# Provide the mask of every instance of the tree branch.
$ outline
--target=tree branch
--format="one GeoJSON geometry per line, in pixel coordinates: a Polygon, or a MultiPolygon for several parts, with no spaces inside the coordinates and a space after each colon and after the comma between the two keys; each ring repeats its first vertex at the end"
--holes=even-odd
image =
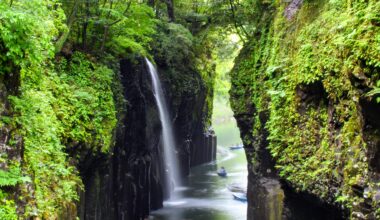
{"type": "MultiPolygon", "coordinates": [[[[100,51],[103,52],[103,51],[105,47],[105,42],[106,42],[109,31],[109,28],[114,25],[122,21],[121,17],[120,19],[117,20],[108,24],[104,25],[104,32],[103,36],[102,43],[100,51]]],[[[126,16],[126,14],[129,10],[131,6],[132,2],[132,0],[130,0],[127,5],[126,9],[124,10],[123,15],[126,16]]]]}
{"type": "Polygon", "coordinates": [[[75,4],[74,4],[69,17],[67,20],[67,30],[62,33],[58,39],[55,44],[55,51],[56,53],[61,51],[62,48],[68,37],[71,30],[71,28],[75,20],[78,8],[79,2],[80,1],[75,1],[75,4]]]}
{"type": "Polygon", "coordinates": [[[239,35],[239,36],[243,42],[244,44],[245,42],[244,37],[241,35],[240,30],[244,32],[245,37],[248,37],[249,35],[246,31],[244,27],[243,26],[238,24],[238,22],[236,18],[235,11],[234,3],[233,1],[235,0],[229,0],[230,5],[231,9],[233,22],[238,35],[239,35]]]}

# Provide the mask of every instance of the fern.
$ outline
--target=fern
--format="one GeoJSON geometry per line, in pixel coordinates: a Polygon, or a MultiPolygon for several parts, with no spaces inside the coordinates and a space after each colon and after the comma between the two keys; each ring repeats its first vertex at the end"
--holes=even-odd
{"type": "MultiPolygon", "coordinates": [[[[379,79],[376,83],[376,85],[371,91],[366,94],[367,97],[372,97],[380,94],[380,81],[379,79]]],[[[380,102],[380,97],[378,97],[377,96],[376,100],[379,104],[380,102]]]]}
{"type": "Polygon", "coordinates": [[[13,167],[8,171],[2,170],[0,170],[0,187],[13,186],[14,186],[19,183],[25,182],[29,182],[31,181],[29,177],[27,176],[22,176],[19,168],[13,167]]]}

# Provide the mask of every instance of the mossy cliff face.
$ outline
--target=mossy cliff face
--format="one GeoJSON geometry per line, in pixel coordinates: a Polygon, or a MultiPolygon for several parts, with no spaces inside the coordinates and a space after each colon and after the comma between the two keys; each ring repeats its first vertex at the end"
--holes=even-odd
{"type": "MultiPolygon", "coordinates": [[[[380,25],[380,1],[343,1],[339,0],[331,1],[316,0],[287,2],[278,0],[273,2],[265,1],[254,1],[257,8],[257,20],[253,23],[256,31],[237,59],[232,74],[231,103],[240,128],[249,161],[250,181],[251,185],[259,185],[257,178],[267,177],[282,180],[285,192],[283,216],[292,207],[287,207],[287,191],[305,192],[309,196],[318,198],[321,203],[344,207],[351,219],[372,219],[379,218],[379,133],[379,117],[376,113],[380,105],[376,101],[376,92],[369,92],[377,88],[380,71],[380,25]]],[[[252,209],[257,208],[251,198],[250,205],[252,209]]]]}
{"type": "MultiPolygon", "coordinates": [[[[21,75],[16,72],[7,77],[2,77],[1,84],[8,85],[1,88],[3,110],[1,114],[1,125],[3,140],[1,177],[2,196],[7,198],[6,203],[2,205],[2,219],[16,219],[16,213],[19,218],[40,217],[47,219],[73,219],[76,215],[76,202],[79,198],[77,191],[81,190],[82,182],[78,168],[80,161],[85,160],[85,155],[102,153],[107,154],[112,141],[113,130],[116,124],[115,108],[111,88],[113,71],[103,66],[97,65],[88,60],[83,54],[77,53],[69,61],[64,58],[55,61],[55,65],[46,66],[38,77],[32,79],[30,75],[21,75]],[[12,211],[5,208],[6,206],[14,207],[12,211]],[[66,62],[71,63],[70,67],[66,67],[66,62]],[[100,99],[102,104],[96,104],[100,99]]],[[[25,73],[28,69],[21,69],[25,73]]]]}
{"type": "MultiPolygon", "coordinates": [[[[79,217],[85,219],[143,219],[150,209],[162,206],[162,155],[159,148],[160,124],[145,65],[140,58],[134,58],[136,53],[148,56],[152,39],[158,20],[154,18],[153,10],[137,1],[132,1],[127,6],[121,2],[107,1],[103,3],[63,2],[52,0],[0,1],[0,211],[0,219],[75,219],[79,217]],[[102,43],[97,36],[98,22],[88,22],[89,13],[102,11],[101,7],[108,7],[116,9],[107,12],[107,18],[117,19],[111,23],[117,30],[106,29],[102,43]],[[114,18],[121,9],[113,3],[125,6],[132,11],[126,16],[114,18]],[[82,14],[68,10],[82,11],[76,7],[86,8],[86,21],[84,25],[82,14]],[[130,58],[131,65],[124,63],[126,57],[130,58]],[[83,26],[83,32],[72,30],[83,26]],[[65,19],[65,12],[71,16],[65,19]],[[71,15],[78,17],[72,21],[71,15]]],[[[209,113],[205,99],[210,100],[212,87],[205,87],[205,78],[197,70],[195,61],[178,68],[164,61],[163,81],[167,84],[166,95],[173,99],[173,120],[178,128],[180,153],[186,156],[184,172],[189,169],[190,153],[196,145],[191,142],[199,133],[202,137],[209,113]]],[[[187,28],[174,28],[186,37],[176,36],[180,47],[171,49],[173,55],[193,53],[193,42],[187,28]]],[[[163,58],[171,59],[168,53],[163,58]]],[[[164,49],[171,45],[169,40],[164,49]]]]}
{"type": "MultiPolygon", "coordinates": [[[[22,160],[21,156],[22,148],[22,137],[16,133],[16,129],[14,125],[4,122],[4,117],[7,118],[7,122],[10,122],[10,117],[12,117],[13,113],[11,109],[11,105],[8,99],[9,95],[14,95],[18,93],[19,83],[19,74],[17,72],[11,76],[3,77],[5,76],[0,76],[0,116],[3,120],[0,123],[0,149],[1,157],[0,166],[1,170],[8,170],[11,177],[13,177],[13,182],[8,185],[8,191],[1,191],[0,195],[2,200],[8,200],[7,202],[3,202],[2,207],[2,211],[7,218],[17,218],[16,213],[16,202],[21,202],[16,198],[21,195],[21,190],[14,186],[19,182],[21,182],[19,165],[22,160]]],[[[27,197],[25,202],[30,200],[27,197]]],[[[1,175],[5,175],[3,171],[1,175]]]]}
{"type": "MultiPolygon", "coordinates": [[[[143,219],[149,215],[150,210],[161,208],[163,200],[168,194],[166,184],[163,150],[160,144],[161,134],[161,124],[155,99],[153,94],[151,80],[145,60],[141,58],[122,60],[120,64],[121,75],[122,93],[127,103],[120,103],[125,111],[119,112],[119,122],[116,134],[116,142],[112,155],[88,155],[82,164],[81,169],[83,174],[85,189],[81,197],[81,208],[79,213],[80,219],[143,219]]],[[[196,139],[209,139],[203,136],[204,124],[202,107],[205,103],[206,92],[199,72],[189,66],[180,69],[164,68],[162,63],[159,75],[164,87],[165,95],[169,97],[171,109],[171,120],[175,126],[177,141],[177,154],[181,160],[180,168],[184,176],[189,172],[192,160],[196,161],[200,158],[193,158],[194,151],[211,154],[211,145],[215,148],[215,144],[197,144],[196,139]],[[188,92],[181,93],[178,88],[183,88],[183,84],[189,85],[188,92]],[[192,81],[188,81],[190,75],[195,77],[192,81]],[[199,96],[194,96],[196,91],[199,96]]]]}
{"type": "MultiPolygon", "coordinates": [[[[161,125],[158,111],[152,89],[152,83],[144,57],[138,56],[134,58],[123,59],[120,64],[120,74],[121,88],[114,90],[115,94],[121,95],[116,103],[119,108],[118,115],[119,122],[116,133],[116,142],[112,155],[88,155],[82,164],[81,168],[84,178],[85,191],[81,197],[80,219],[143,219],[149,214],[150,210],[162,207],[163,199],[168,196],[166,179],[165,162],[163,156],[163,149],[160,144],[161,134],[161,125]]],[[[208,116],[207,99],[211,96],[207,91],[213,89],[207,87],[202,73],[197,67],[193,54],[193,41],[191,33],[181,25],[173,24],[163,24],[155,42],[152,46],[154,56],[153,60],[157,66],[164,93],[167,98],[175,133],[177,148],[176,152],[179,158],[181,173],[183,177],[187,175],[191,166],[204,162],[211,161],[215,156],[216,139],[213,135],[205,133],[208,123],[208,116]]]]}
{"type": "Polygon", "coordinates": [[[111,86],[113,72],[105,66],[92,62],[85,54],[75,53],[69,58],[60,58],[54,59],[54,47],[53,40],[62,27],[61,20],[57,18],[62,16],[62,10],[50,10],[54,3],[47,1],[26,1],[21,3],[15,1],[12,7],[2,2],[0,6],[2,13],[0,28],[0,51],[1,55],[0,82],[1,95],[0,102],[0,126],[2,141],[1,153],[0,188],[0,219],[23,219],[36,218],[51,219],[64,218],[68,219],[76,217],[76,210],[75,203],[79,197],[77,192],[83,185],[76,166],[78,157],[70,157],[71,152],[76,152],[81,149],[90,153],[107,152],[112,141],[112,131],[116,123],[115,109],[110,84],[111,86]],[[71,67],[66,68],[65,63],[73,61],[71,67]]]}

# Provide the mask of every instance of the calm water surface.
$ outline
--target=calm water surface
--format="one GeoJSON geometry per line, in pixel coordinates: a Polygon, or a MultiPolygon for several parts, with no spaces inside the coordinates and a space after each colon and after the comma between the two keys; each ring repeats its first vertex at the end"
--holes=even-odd
{"type": "Polygon", "coordinates": [[[183,198],[172,201],[168,201],[164,203],[165,207],[152,213],[151,219],[164,220],[245,220],[247,204],[233,199],[232,193],[227,189],[227,185],[233,183],[238,183],[246,187],[247,183],[247,171],[245,155],[242,149],[233,151],[229,150],[228,146],[241,142],[239,136],[235,121],[231,117],[232,112],[224,111],[224,118],[214,118],[214,128],[218,137],[218,146],[217,161],[193,168],[190,175],[185,182],[184,187],[181,187],[183,198]],[[216,172],[221,166],[225,167],[228,173],[228,178],[223,178],[217,176],[216,172]]]}

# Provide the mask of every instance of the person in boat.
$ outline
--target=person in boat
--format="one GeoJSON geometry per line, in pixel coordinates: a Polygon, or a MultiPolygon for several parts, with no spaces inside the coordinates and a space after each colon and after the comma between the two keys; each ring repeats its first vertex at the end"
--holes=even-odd
{"type": "Polygon", "coordinates": [[[217,172],[220,174],[226,174],[227,173],[224,167],[221,167],[219,171],[217,172]]]}

